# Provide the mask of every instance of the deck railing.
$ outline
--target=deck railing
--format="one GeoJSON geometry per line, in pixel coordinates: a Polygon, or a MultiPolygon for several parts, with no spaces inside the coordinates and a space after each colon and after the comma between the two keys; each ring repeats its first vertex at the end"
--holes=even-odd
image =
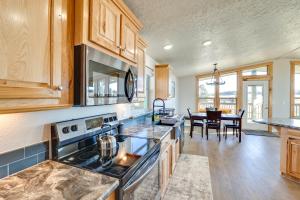
{"type": "Polygon", "coordinates": [[[263,112],[262,113],[263,105],[261,104],[255,104],[255,105],[252,103],[248,103],[248,107],[247,109],[248,113],[247,117],[249,120],[256,119],[260,119],[264,116],[262,116],[263,112]]]}
{"type": "Polygon", "coordinates": [[[300,104],[294,104],[294,116],[296,117],[300,117],[300,104]]]}

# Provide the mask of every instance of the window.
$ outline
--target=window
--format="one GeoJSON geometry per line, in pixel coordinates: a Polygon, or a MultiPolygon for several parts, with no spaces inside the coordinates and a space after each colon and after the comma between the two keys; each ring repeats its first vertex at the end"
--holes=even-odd
{"type": "Polygon", "coordinates": [[[247,70],[243,70],[242,73],[243,76],[250,76],[255,75],[259,76],[266,75],[268,74],[267,67],[268,66],[263,66],[265,67],[261,67],[247,70]]]}
{"type": "Polygon", "coordinates": [[[207,110],[205,109],[208,108],[215,107],[214,101],[215,97],[215,87],[211,85],[207,85],[206,83],[210,81],[210,77],[202,79],[198,79],[198,110],[199,112],[203,112],[207,110]]]}
{"type": "Polygon", "coordinates": [[[291,74],[292,78],[291,81],[292,83],[291,87],[292,91],[291,92],[291,113],[292,117],[296,118],[300,118],[300,62],[292,62],[291,71],[292,69],[291,74]]]}
{"type": "Polygon", "coordinates": [[[221,79],[225,81],[225,84],[219,86],[219,90],[220,104],[219,108],[225,113],[230,113],[234,114],[236,113],[237,103],[237,73],[231,73],[233,74],[229,74],[223,75],[222,74],[221,79]]]}
{"type": "MultiPolygon", "coordinates": [[[[204,75],[198,76],[197,83],[198,88],[197,107],[199,112],[205,112],[207,107],[216,107],[224,113],[232,114],[236,114],[238,109],[245,109],[247,108],[252,109],[249,118],[259,118],[262,114],[261,109],[262,109],[261,105],[259,108],[259,94],[260,96],[259,89],[261,88],[253,88],[253,94],[251,92],[247,94],[249,98],[253,98],[251,95],[255,95],[253,101],[255,100],[254,105],[243,105],[243,90],[242,92],[243,81],[258,80],[268,80],[270,85],[272,85],[272,63],[264,63],[257,65],[241,67],[234,70],[231,69],[222,71],[218,74],[219,78],[225,81],[225,85],[218,85],[214,86],[205,84],[210,81],[211,77],[211,73],[204,75]],[[238,88],[241,88],[239,91],[238,88]]],[[[295,113],[297,109],[300,119],[300,61],[299,64],[299,68],[297,78],[297,90],[295,99],[295,113]],[[298,106],[296,109],[296,105],[298,106]]],[[[267,117],[271,117],[271,112],[269,112],[267,117]]],[[[269,107],[272,103],[268,102],[269,107]]],[[[271,93],[268,94],[270,97],[271,93]]],[[[252,88],[248,89],[251,90],[252,88]]]]}

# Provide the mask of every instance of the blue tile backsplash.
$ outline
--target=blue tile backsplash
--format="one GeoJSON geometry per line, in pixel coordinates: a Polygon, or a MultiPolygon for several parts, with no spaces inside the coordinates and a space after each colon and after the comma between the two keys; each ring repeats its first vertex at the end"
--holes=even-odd
{"type": "Polygon", "coordinates": [[[49,159],[49,142],[47,141],[45,142],[44,142],[32,145],[22,148],[9,152],[1,154],[0,155],[0,178],[3,178],[7,176],[15,173],[32,166],[36,164],[46,160],[49,159]]]}
{"type": "Polygon", "coordinates": [[[0,179],[4,177],[8,176],[8,166],[7,165],[5,166],[0,167],[0,179]]]}

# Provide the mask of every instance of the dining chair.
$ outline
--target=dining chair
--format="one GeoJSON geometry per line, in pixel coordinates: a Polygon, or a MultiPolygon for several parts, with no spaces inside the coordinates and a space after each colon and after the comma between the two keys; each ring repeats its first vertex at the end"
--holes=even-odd
{"type": "MultiPolygon", "coordinates": [[[[238,131],[241,131],[241,127],[242,129],[240,122],[236,120],[232,120],[234,121],[231,123],[225,123],[224,126],[223,131],[225,139],[227,139],[227,130],[229,129],[233,129],[233,136],[235,135],[237,136],[238,131]]],[[[238,113],[238,114],[240,117],[242,121],[242,118],[245,112],[245,110],[240,109],[238,113]]]]}
{"type": "Polygon", "coordinates": [[[206,132],[207,139],[208,141],[208,129],[215,129],[217,132],[217,136],[219,136],[219,142],[221,139],[220,133],[221,125],[221,117],[222,111],[209,111],[205,112],[207,113],[206,132]]]}
{"type": "Polygon", "coordinates": [[[189,116],[191,125],[190,130],[190,137],[194,136],[193,135],[194,128],[195,126],[200,127],[201,127],[201,135],[203,139],[203,129],[204,125],[203,121],[197,120],[194,119],[191,113],[190,108],[187,108],[187,109],[189,116]]]}

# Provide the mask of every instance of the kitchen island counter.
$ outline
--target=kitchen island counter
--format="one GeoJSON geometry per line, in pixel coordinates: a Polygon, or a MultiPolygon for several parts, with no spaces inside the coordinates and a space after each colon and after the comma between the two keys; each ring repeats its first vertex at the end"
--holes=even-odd
{"type": "Polygon", "coordinates": [[[43,199],[52,200],[69,200],[73,199],[92,200],[106,200],[114,191],[118,187],[119,183],[118,179],[95,173],[94,173],[67,165],[59,163],[54,161],[48,160],[18,173],[0,180],[0,200],[30,199],[31,200],[43,199]]]}
{"type": "Polygon", "coordinates": [[[300,182],[300,161],[299,163],[300,157],[300,119],[280,118],[272,118],[268,119],[253,120],[257,123],[270,125],[277,129],[279,132],[281,143],[280,168],[281,174],[298,182],[300,182]]]}
{"type": "Polygon", "coordinates": [[[252,120],[257,123],[269,125],[277,127],[283,127],[293,129],[300,130],[300,119],[281,118],[280,118],[271,118],[267,119],[264,119],[252,120]]]}

